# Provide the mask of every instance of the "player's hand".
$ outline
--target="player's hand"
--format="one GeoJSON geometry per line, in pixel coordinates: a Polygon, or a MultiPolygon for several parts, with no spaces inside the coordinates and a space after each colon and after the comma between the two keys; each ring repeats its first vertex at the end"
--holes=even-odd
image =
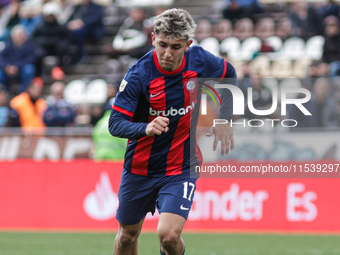
{"type": "Polygon", "coordinates": [[[159,116],[153,120],[153,121],[148,124],[146,130],[146,134],[149,136],[160,135],[163,133],[164,133],[168,132],[169,128],[168,126],[169,124],[169,119],[165,117],[159,116]]]}
{"type": "Polygon", "coordinates": [[[215,134],[215,137],[213,146],[213,150],[215,151],[217,147],[218,141],[221,141],[221,155],[223,156],[228,154],[229,152],[229,147],[232,151],[234,147],[233,131],[230,122],[226,123],[216,123],[214,128],[212,126],[207,134],[209,137],[213,134],[215,134]]]}

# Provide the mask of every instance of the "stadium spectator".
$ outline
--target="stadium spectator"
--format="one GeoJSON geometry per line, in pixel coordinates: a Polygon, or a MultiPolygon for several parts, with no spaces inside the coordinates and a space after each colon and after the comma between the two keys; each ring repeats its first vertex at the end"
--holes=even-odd
{"type": "Polygon", "coordinates": [[[90,124],[91,126],[95,126],[99,120],[103,117],[105,112],[104,111],[104,106],[101,104],[95,104],[91,106],[90,111],[90,124]]]}
{"type": "Polygon", "coordinates": [[[222,12],[224,17],[225,18],[230,20],[234,23],[237,19],[239,19],[247,17],[254,18],[253,15],[258,13],[262,13],[263,9],[261,5],[259,4],[257,0],[222,0],[224,8],[222,12]]]}
{"type": "Polygon", "coordinates": [[[140,8],[133,8],[130,12],[128,18],[124,21],[114,39],[112,45],[108,45],[104,46],[104,52],[108,54],[111,58],[116,58],[122,55],[128,55],[134,58],[140,58],[150,50],[152,46],[148,42],[148,38],[144,30],[145,11],[140,8]]]}
{"type": "Polygon", "coordinates": [[[340,65],[340,40],[339,19],[334,16],[330,16],[325,19],[325,42],[324,44],[322,60],[329,65],[329,76],[332,77],[339,75],[340,65]]]}
{"type": "Polygon", "coordinates": [[[118,91],[118,89],[117,85],[113,82],[108,81],[107,86],[107,99],[104,105],[104,111],[111,110],[112,108],[113,103],[116,95],[118,91]]]}
{"type": "Polygon", "coordinates": [[[251,19],[247,18],[245,18],[238,20],[235,24],[234,32],[234,36],[241,40],[241,41],[245,40],[245,39],[253,36],[254,34],[254,25],[251,19]]]}
{"type": "Polygon", "coordinates": [[[143,30],[144,32],[147,36],[147,45],[149,46],[149,50],[151,50],[153,48],[152,44],[152,40],[151,33],[153,32],[154,26],[153,24],[155,17],[162,13],[168,9],[166,6],[155,6],[153,9],[153,16],[149,17],[151,18],[144,19],[143,26],[144,26],[143,30]]]}
{"type": "Polygon", "coordinates": [[[257,22],[255,26],[255,31],[254,35],[259,38],[263,41],[267,38],[274,35],[275,33],[275,23],[273,19],[269,17],[265,17],[267,18],[262,18],[258,21],[257,22]]]}
{"type": "Polygon", "coordinates": [[[20,122],[19,120],[17,111],[9,107],[8,102],[8,93],[5,86],[2,84],[0,84],[0,127],[20,127],[20,122]]]}
{"type": "Polygon", "coordinates": [[[77,104],[77,111],[75,121],[77,127],[88,127],[90,126],[91,118],[91,108],[90,104],[87,103],[77,104]]]}
{"type": "Polygon", "coordinates": [[[314,100],[316,104],[316,114],[315,114],[317,121],[317,127],[334,127],[339,126],[340,122],[339,121],[340,114],[337,110],[337,102],[335,98],[331,92],[331,86],[328,79],[323,77],[317,79],[314,85],[313,91],[314,93],[314,100]]]}
{"type": "Polygon", "coordinates": [[[155,17],[162,13],[168,9],[167,6],[157,6],[153,7],[153,16],[149,17],[151,18],[144,19],[144,28],[145,28],[147,33],[150,32],[150,34],[153,30],[154,26],[153,24],[155,17]]]}
{"type": "Polygon", "coordinates": [[[273,19],[269,17],[265,17],[267,18],[262,18],[257,22],[255,26],[255,30],[254,35],[260,39],[261,39],[261,45],[260,52],[271,52],[275,51],[273,47],[269,45],[267,41],[265,40],[269,37],[274,36],[275,32],[275,23],[273,19]]]}
{"type": "Polygon", "coordinates": [[[230,20],[225,19],[221,19],[215,24],[213,26],[212,36],[219,40],[220,42],[226,38],[234,36],[233,35],[233,29],[232,24],[230,21],[230,20]]]}
{"type": "Polygon", "coordinates": [[[107,99],[105,103],[103,104],[95,104],[91,106],[90,111],[90,125],[93,126],[97,126],[98,121],[102,120],[104,116],[105,114],[106,116],[106,111],[110,110],[111,112],[113,103],[114,103],[115,97],[118,91],[118,89],[117,85],[113,82],[108,81],[107,84],[107,99]]]}
{"type": "MultiPolygon", "coordinates": [[[[301,128],[314,128],[318,126],[317,117],[316,119],[317,106],[315,101],[313,97],[312,99],[302,105],[306,108],[306,110],[312,114],[310,115],[306,115],[294,104],[290,104],[287,106],[287,110],[289,118],[297,121],[297,123],[296,127],[289,129],[292,131],[297,131],[301,128]]],[[[313,90],[312,89],[312,83],[304,81],[301,86],[309,91],[313,90]]],[[[307,96],[303,93],[299,93],[297,97],[300,98],[304,98],[307,96]]]]}
{"type": "MultiPolygon", "coordinates": [[[[336,99],[331,92],[331,87],[328,79],[324,77],[316,79],[314,86],[312,90],[312,97],[310,101],[304,103],[304,107],[312,114],[310,115],[306,115],[299,109],[294,105],[290,105],[288,109],[289,114],[289,118],[296,120],[298,123],[296,128],[311,128],[315,127],[324,128],[337,127],[340,123],[340,115],[337,109],[337,103],[336,99]]],[[[304,98],[305,94],[301,93],[298,97],[304,98]]],[[[311,90],[311,87],[305,86],[306,89],[311,90]]]]}
{"type": "Polygon", "coordinates": [[[322,17],[320,18],[324,19],[328,16],[335,16],[338,18],[340,18],[339,13],[340,15],[340,6],[333,0],[326,0],[326,1],[322,6],[318,8],[318,14],[322,17]]]}
{"type": "Polygon", "coordinates": [[[242,93],[247,93],[247,88],[250,87],[251,87],[250,76],[250,63],[246,61],[244,62],[243,62],[239,71],[237,71],[237,74],[241,79],[238,80],[238,87],[244,92],[242,93]],[[241,74],[241,75],[239,74],[240,72],[241,74]]]}
{"type": "Polygon", "coordinates": [[[32,82],[27,88],[27,92],[23,92],[17,96],[13,98],[10,102],[10,106],[18,112],[20,122],[23,132],[28,133],[43,133],[45,125],[43,121],[43,115],[47,107],[45,100],[41,96],[43,84],[42,80],[36,77],[32,82]]]}
{"type": "Polygon", "coordinates": [[[104,27],[102,21],[103,14],[103,10],[101,6],[92,2],[92,0],[82,0],[80,4],[76,5],[72,14],[66,24],[67,28],[71,33],[74,39],[78,49],[77,53],[75,57],[75,62],[81,64],[86,63],[88,58],[84,51],[84,47],[86,39],[90,39],[97,40],[101,39],[105,33],[104,27]]]}
{"type": "Polygon", "coordinates": [[[35,76],[36,70],[34,64],[36,59],[34,51],[34,46],[30,39],[27,37],[25,29],[22,25],[17,25],[12,29],[11,34],[11,39],[6,42],[5,49],[1,52],[0,63],[0,82],[4,83],[8,86],[8,81],[16,79],[20,79],[20,86],[19,88],[20,92],[24,92],[29,84],[35,76]]]}
{"type": "Polygon", "coordinates": [[[292,23],[290,19],[286,17],[282,17],[278,22],[276,29],[275,35],[279,37],[283,40],[284,40],[291,36],[292,34],[292,23]]]}
{"type": "Polygon", "coordinates": [[[309,67],[307,71],[307,75],[306,78],[314,79],[322,77],[327,77],[328,75],[328,64],[326,63],[324,63],[320,60],[315,60],[317,61],[313,61],[311,65],[309,67]]]}
{"type": "Polygon", "coordinates": [[[212,26],[211,22],[207,19],[202,19],[197,22],[197,28],[195,32],[195,39],[199,42],[208,37],[211,37],[212,33],[212,26]]]}
{"type": "Polygon", "coordinates": [[[43,119],[46,126],[51,127],[62,127],[73,126],[76,115],[76,108],[65,100],[63,94],[65,86],[64,82],[57,81],[51,85],[50,89],[51,95],[47,97],[46,101],[47,103],[47,108],[44,114],[43,119]]]}
{"type": "Polygon", "coordinates": [[[293,35],[301,37],[306,39],[312,36],[317,35],[321,35],[323,32],[323,27],[322,20],[312,5],[307,2],[303,1],[298,1],[291,4],[290,9],[288,13],[288,17],[289,17],[292,23],[292,29],[293,35]]]}
{"type": "Polygon", "coordinates": [[[120,159],[124,159],[125,152],[127,141],[126,139],[118,138],[111,135],[108,131],[108,122],[110,118],[112,107],[115,97],[117,93],[117,87],[113,82],[108,82],[107,87],[108,85],[108,92],[107,90],[108,99],[104,107],[104,115],[95,125],[93,129],[92,135],[93,141],[95,145],[94,152],[94,158],[97,160],[110,159],[115,160],[120,159]]]}
{"type": "Polygon", "coordinates": [[[312,90],[312,89],[317,78],[324,77],[329,77],[329,65],[326,63],[322,62],[322,60],[316,60],[311,63],[307,70],[306,76],[301,80],[303,87],[307,88],[308,90],[312,90]]]}
{"type": "Polygon", "coordinates": [[[25,28],[28,35],[31,36],[32,33],[37,26],[38,24],[42,22],[41,9],[40,3],[39,2],[31,1],[24,1],[21,5],[20,9],[19,10],[20,19],[19,24],[23,25],[25,28]]]}
{"type": "Polygon", "coordinates": [[[3,23],[2,34],[0,34],[0,40],[4,41],[10,38],[10,34],[13,27],[19,23],[20,19],[19,14],[19,10],[21,5],[21,1],[19,0],[11,0],[9,4],[4,8],[1,14],[1,23],[3,23]]]}
{"type": "Polygon", "coordinates": [[[8,23],[9,15],[8,8],[6,8],[0,1],[0,39],[1,37],[5,32],[6,30],[7,21],[8,23]]]}
{"type": "MultiPolygon", "coordinates": [[[[44,57],[52,55],[58,57],[59,63],[57,63],[58,67],[54,67],[60,69],[60,73],[64,71],[59,67],[65,64],[65,58],[67,55],[67,48],[70,43],[69,31],[63,26],[58,23],[58,17],[60,13],[60,8],[58,4],[54,2],[49,2],[44,5],[42,12],[43,16],[43,20],[40,24],[34,31],[32,35],[32,39],[36,46],[37,64],[39,75],[41,72],[44,57]]],[[[61,75],[62,80],[63,75],[61,75]]]]}
{"type": "Polygon", "coordinates": [[[123,160],[124,158],[127,143],[127,139],[120,138],[114,137],[109,133],[108,128],[108,122],[111,114],[111,110],[106,110],[104,116],[98,121],[93,129],[92,137],[94,144],[94,159],[99,160],[123,160]]]}
{"type": "Polygon", "coordinates": [[[59,4],[60,10],[59,17],[58,15],[58,20],[61,25],[65,25],[66,23],[69,19],[74,11],[75,6],[72,4],[70,0],[55,0],[56,3],[59,4]]]}
{"type": "MultiPolygon", "coordinates": [[[[263,110],[268,109],[271,107],[272,103],[272,95],[271,91],[262,84],[262,78],[260,74],[261,73],[254,72],[250,72],[250,79],[248,79],[248,82],[244,83],[243,88],[242,86],[243,94],[247,96],[246,97],[245,99],[247,103],[248,97],[251,96],[252,98],[252,104],[255,109],[259,110],[263,110]],[[252,93],[250,96],[247,91],[249,87],[252,87],[252,93]]],[[[262,118],[262,116],[258,116],[254,114],[249,110],[248,105],[246,102],[246,104],[245,113],[244,118],[251,119],[257,119],[262,118]]],[[[268,118],[271,116],[267,116],[268,118]]]]}

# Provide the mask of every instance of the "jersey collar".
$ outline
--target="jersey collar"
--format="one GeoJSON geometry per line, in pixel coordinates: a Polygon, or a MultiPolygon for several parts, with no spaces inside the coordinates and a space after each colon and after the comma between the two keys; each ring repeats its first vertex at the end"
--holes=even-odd
{"type": "Polygon", "coordinates": [[[160,65],[158,61],[157,54],[156,55],[156,50],[154,50],[153,53],[153,57],[155,64],[157,68],[162,74],[169,75],[173,75],[178,73],[181,72],[185,65],[185,56],[183,53],[183,60],[181,66],[177,69],[173,71],[170,72],[163,69],[160,65]]]}

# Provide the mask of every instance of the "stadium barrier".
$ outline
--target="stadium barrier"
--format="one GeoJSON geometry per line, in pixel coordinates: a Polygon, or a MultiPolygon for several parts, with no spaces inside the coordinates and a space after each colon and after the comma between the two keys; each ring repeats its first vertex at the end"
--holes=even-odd
{"type": "MultiPolygon", "coordinates": [[[[55,162],[44,160],[39,162],[29,159],[21,159],[12,161],[4,161],[0,163],[0,229],[79,230],[88,230],[95,231],[99,230],[116,231],[119,224],[115,218],[117,204],[117,195],[122,167],[122,162],[98,162],[88,159],[78,159],[70,162],[60,160],[55,162]]],[[[248,231],[340,233],[340,221],[336,220],[340,209],[340,192],[339,179],[333,178],[200,178],[197,183],[193,206],[185,227],[186,231],[248,231]]],[[[144,230],[156,231],[158,213],[153,216],[148,215],[144,224],[144,230]]],[[[240,161],[232,161],[232,165],[240,168],[244,164],[240,161]]],[[[253,161],[251,165],[258,166],[264,162],[253,161]]],[[[330,163],[320,160],[314,163],[325,164],[330,163]]],[[[300,160],[299,164],[307,163],[300,160]]],[[[222,165],[228,163],[221,161],[222,165]]]]}
{"type": "MultiPolygon", "coordinates": [[[[207,138],[206,134],[210,128],[197,128],[197,140],[204,158],[204,162],[213,162],[226,159],[241,160],[279,160],[283,161],[290,160],[316,160],[329,159],[340,161],[340,139],[333,139],[339,136],[339,130],[326,130],[323,132],[315,129],[305,130],[305,132],[280,132],[277,130],[269,130],[264,127],[259,128],[253,132],[248,127],[243,129],[242,122],[247,125],[246,121],[237,120],[235,123],[234,131],[235,149],[227,156],[221,157],[219,152],[212,152],[213,136],[207,138]],[[236,123],[242,123],[240,131],[240,124],[236,123]]],[[[23,135],[19,132],[7,133],[0,134],[0,161],[23,159],[33,159],[37,161],[46,160],[56,161],[61,160],[71,161],[77,159],[93,159],[95,155],[96,146],[101,145],[101,149],[107,149],[109,153],[118,146],[112,146],[113,142],[104,140],[102,143],[95,143],[91,135],[93,129],[87,130],[70,129],[69,133],[60,134],[60,130],[44,135],[23,135]]],[[[125,147],[126,143],[118,144],[125,147]]]]}

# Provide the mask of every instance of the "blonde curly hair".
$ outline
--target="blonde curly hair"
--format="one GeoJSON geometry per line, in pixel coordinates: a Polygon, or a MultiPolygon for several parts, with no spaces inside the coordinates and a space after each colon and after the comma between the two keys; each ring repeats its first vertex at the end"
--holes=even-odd
{"type": "Polygon", "coordinates": [[[164,34],[167,38],[171,39],[180,40],[185,39],[183,40],[188,40],[194,38],[195,30],[197,26],[190,14],[186,10],[174,8],[166,11],[155,17],[154,22],[154,33],[158,36],[164,34]]]}

